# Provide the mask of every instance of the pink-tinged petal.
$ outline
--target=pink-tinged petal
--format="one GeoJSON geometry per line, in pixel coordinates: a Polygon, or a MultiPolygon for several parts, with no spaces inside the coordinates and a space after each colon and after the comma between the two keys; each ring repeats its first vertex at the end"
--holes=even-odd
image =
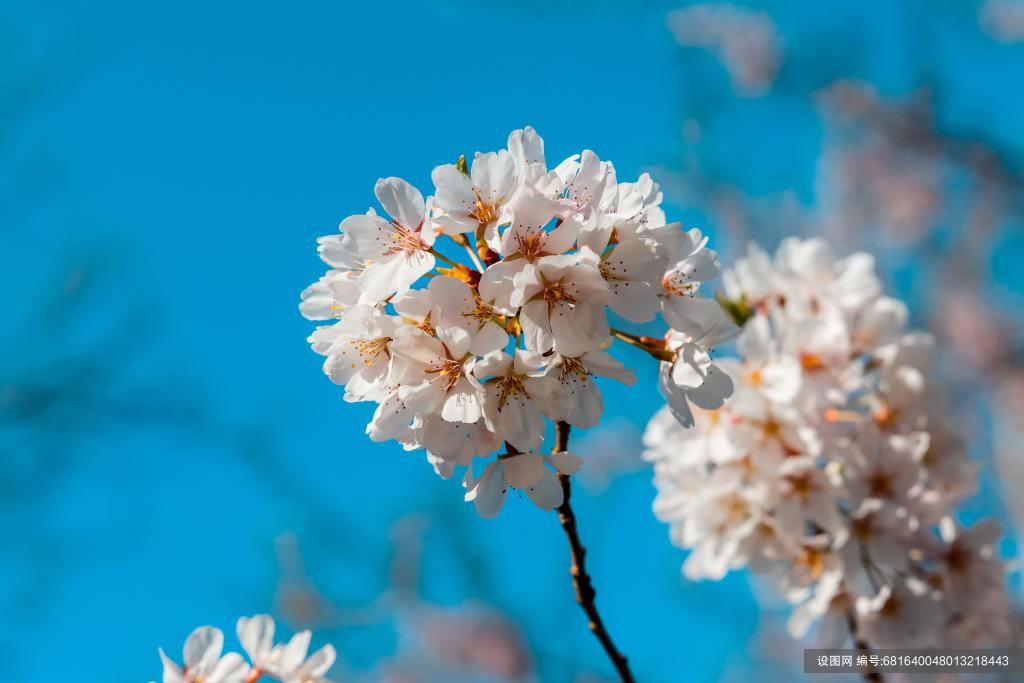
{"type": "Polygon", "coordinates": [[[525,489],[530,499],[543,510],[550,511],[561,505],[564,499],[564,494],[560,483],[556,475],[549,470],[544,469],[542,477],[537,483],[525,489]]]}
{"type": "Polygon", "coordinates": [[[481,417],[483,412],[481,391],[464,378],[458,382],[445,399],[441,411],[442,418],[449,422],[457,422],[469,424],[476,423],[481,417]]]}
{"type": "Polygon", "coordinates": [[[407,407],[396,392],[391,394],[388,398],[379,404],[370,423],[367,425],[366,432],[372,441],[377,442],[402,438],[408,435],[413,414],[407,407]]]}
{"type": "Polygon", "coordinates": [[[514,186],[515,170],[515,162],[506,150],[478,155],[474,158],[470,172],[473,186],[477,188],[483,201],[489,204],[496,204],[508,199],[514,186]]]}
{"type": "Polygon", "coordinates": [[[644,282],[622,281],[610,281],[609,286],[612,296],[610,306],[615,313],[632,322],[646,322],[655,318],[660,308],[660,301],[657,295],[657,291],[650,283],[644,282]]]}
{"type": "Polygon", "coordinates": [[[583,356],[581,360],[588,371],[597,376],[614,378],[628,386],[633,386],[636,382],[635,371],[626,367],[611,355],[604,351],[597,350],[589,352],[583,356]]]}
{"type": "Polygon", "coordinates": [[[543,301],[531,301],[524,305],[520,311],[519,318],[527,348],[539,352],[550,350],[554,344],[555,340],[552,334],[547,312],[547,304],[543,301]]]}
{"type": "Polygon", "coordinates": [[[473,336],[473,340],[470,348],[470,352],[478,356],[485,356],[491,352],[504,349],[509,344],[509,335],[502,327],[492,321],[487,321],[473,336]]]}
{"type": "Polygon", "coordinates": [[[409,408],[418,413],[425,415],[432,415],[440,412],[446,400],[446,396],[438,383],[427,380],[415,385],[404,385],[399,388],[399,395],[409,408]]]}
{"type": "Polygon", "coordinates": [[[524,490],[540,481],[545,471],[542,456],[537,453],[521,453],[504,459],[505,478],[512,487],[524,490]]]}
{"type": "Polygon", "coordinates": [[[328,242],[326,238],[321,239],[320,255],[330,265],[337,268],[352,267],[345,264],[352,262],[353,255],[357,255],[360,260],[379,258],[385,254],[394,243],[394,228],[383,218],[375,214],[359,214],[348,217],[341,222],[340,229],[343,234],[339,242],[328,242]]]}
{"type": "Polygon", "coordinates": [[[513,304],[512,299],[515,289],[513,284],[514,278],[529,264],[524,260],[518,259],[511,261],[499,261],[488,267],[483,274],[478,285],[480,296],[484,301],[493,302],[494,310],[507,315],[514,315],[519,304],[513,304]]]}
{"type": "Polygon", "coordinates": [[[391,177],[378,180],[374,190],[378,200],[390,216],[401,225],[412,230],[417,230],[423,220],[425,211],[425,205],[423,197],[419,190],[404,180],[396,177],[391,177]]]}
{"type": "Polygon", "coordinates": [[[389,295],[406,291],[421,277],[431,270],[436,263],[433,255],[420,249],[409,253],[402,252],[389,254],[367,266],[359,278],[359,287],[363,294],[360,301],[369,304],[375,304],[386,299],[389,295]]]}
{"type": "Polygon", "coordinates": [[[546,457],[547,459],[560,473],[570,475],[574,474],[579,471],[583,461],[581,457],[568,452],[555,452],[546,457]]]}
{"type": "Polygon", "coordinates": [[[510,154],[520,171],[533,164],[545,164],[543,140],[530,125],[522,129],[513,131],[509,136],[507,146],[510,154]]]}
{"type": "Polygon", "coordinates": [[[340,270],[345,271],[358,269],[363,261],[358,252],[358,248],[354,239],[346,234],[335,234],[317,238],[319,256],[327,265],[340,270]]]}
{"type": "Polygon", "coordinates": [[[448,352],[451,358],[457,360],[463,358],[469,350],[471,344],[472,338],[470,334],[466,329],[459,327],[444,327],[437,330],[437,336],[444,345],[448,352]]]}
{"type": "MultiPolygon", "coordinates": [[[[508,396],[504,404],[498,411],[497,419],[499,432],[507,442],[512,444],[515,448],[521,451],[528,451],[540,446],[544,436],[545,426],[544,420],[536,405],[529,397],[517,392],[508,396]]],[[[492,390],[495,394],[498,388],[492,385],[492,390]]],[[[496,396],[493,401],[497,403],[496,396]]]]}
{"type": "Polygon", "coordinates": [[[474,500],[478,514],[485,518],[493,518],[499,512],[505,501],[507,490],[507,485],[504,479],[502,462],[496,460],[488,465],[480,479],[476,481],[474,486],[466,495],[466,500],[474,500]]]}
{"type": "Polygon", "coordinates": [[[733,394],[733,383],[729,375],[713,364],[709,369],[704,382],[699,388],[691,390],[688,394],[691,401],[697,406],[706,410],[714,410],[720,408],[728,397],[733,394]]]}
{"type": "Polygon", "coordinates": [[[475,365],[473,371],[474,376],[482,380],[495,375],[503,375],[507,373],[513,362],[513,357],[507,353],[500,351],[495,351],[485,355],[475,365]]]}

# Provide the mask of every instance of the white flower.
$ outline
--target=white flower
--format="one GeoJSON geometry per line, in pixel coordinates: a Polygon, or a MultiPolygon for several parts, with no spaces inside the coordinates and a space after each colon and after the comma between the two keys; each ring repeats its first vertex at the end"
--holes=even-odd
{"type": "Polygon", "coordinates": [[[598,257],[584,246],[578,253],[543,258],[535,265],[529,265],[514,278],[513,304],[521,305],[520,320],[527,347],[538,352],[545,352],[553,349],[563,355],[575,356],[609,345],[611,341],[604,306],[609,300],[609,290],[598,268],[598,257]]]}
{"type": "Polygon", "coordinates": [[[193,631],[186,640],[183,650],[184,669],[180,667],[160,649],[159,653],[163,663],[163,683],[243,683],[251,668],[238,653],[229,653],[221,656],[223,645],[223,632],[207,625],[193,631]]]}
{"type": "Polygon", "coordinates": [[[603,401],[600,391],[593,378],[597,376],[614,378],[628,386],[635,384],[636,378],[632,370],[628,370],[610,355],[603,351],[598,350],[587,352],[575,357],[564,355],[554,354],[550,362],[555,375],[562,386],[561,396],[565,399],[556,406],[556,419],[565,421],[576,427],[589,428],[597,424],[603,412],[603,401]]]}
{"type": "Polygon", "coordinates": [[[460,328],[438,329],[439,338],[433,337],[414,327],[406,327],[399,330],[391,346],[393,357],[390,382],[398,388],[399,396],[406,406],[418,413],[426,415],[440,414],[446,421],[474,423],[483,416],[483,389],[471,372],[477,359],[469,353],[470,335],[460,328]]]}
{"type": "Polygon", "coordinates": [[[344,310],[357,303],[360,297],[357,274],[352,271],[330,270],[320,280],[301,292],[300,312],[309,320],[326,320],[340,317],[344,310]]]}
{"type": "Polygon", "coordinates": [[[543,439],[545,429],[544,416],[550,416],[557,410],[558,403],[564,400],[559,382],[551,375],[544,358],[535,352],[517,349],[514,356],[500,351],[492,352],[475,365],[473,372],[479,379],[484,380],[489,406],[495,413],[493,420],[502,439],[522,451],[529,451],[539,447],[543,439]]]}
{"type": "Polygon", "coordinates": [[[922,583],[911,577],[904,581],[899,581],[891,585],[882,586],[874,596],[862,596],[856,600],[859,633],[871,643],[885,643],[886,647],[897,648],[929,647],[942,635],[935,626],[943,621],[942,608],[922,583]]]}
{"type": "MultiPolygon", "coordinates": [[[[636,377],[607,351],[616,339],[637,346],[658,360],[674,360],[662,383],[681,420],[690,421],[690,402],[710,410],[720,407],[732,388],[730,377],[710,361],[710,350],[739,332],[718,302],[696,295],[700,284],[718,274],[718,261],[699,230],[683,231],[679,223],[666,224],[660,187],[646,174],[633,183],[619,183],[614,166],[588,149],[548,169],[541,137],[528,126],[508,135],[507,149],[476,155],[470,167],[448,164],[434,167],[435,194],[427,198],[401,178],[379,179],[374,191],[387,216],[370,211],[341,221],[340,234],[320,238],[318,252],[330,270],[301,294],[300,312],[311,319],[332,321],[309,336],[314,351],[325,356],[324,371],[334,382],[345,385],[345,401],[373,401],[377,404],[365,433],[374,442],[395,440],[407,450],[422,449],[437,473],[446,479],[465,467],[464,483],[481,511],[497,512],[508,468],[515,484],[548,509],[561,494],[556,477],[544,466],[535,482],[515,472],[533,457],[521,457],[541,447],[548,421],[564,421],[578,427],[594,427],[603,413],[603,398],[593,378],[605,375],[632,385],[636,377]],[[609,327],[608,309],[629,321],[646,322],[663,312],[673,327],[665,337],[645,337],[609,327]],[[491,457],[505,443],[511,455],[484,467],[478,480],[474,475],[475,459],[491,457]],[[455,261],[466,249],[470,264],[455,261]]],[[[782,359],[766,357],[764,374],[775,378],[782,359]]]]}
{"type": "Polygon", "coordinates": [[[552,510],[563,502],[563,492],[555,472],[570,475],[578,471],[582,459],[570,453],[558,452],[550,455],[542,455],[538,453],[522,453],[499,457],[488,464],[480,478],[472,479],[467,476],[467,491],[464,498],[468,501],[474,501],[479,514],[486,518],[495,516],[503,506],[509,486],[522,490],[543,510],[552,510]],[[554,471],[544,466],[549,465],[554,471]]]}
{"type": "Polygon", "coordinates": [[[423,230],[426,217],[426,206],[420,191],[398,177],[378,180],[375,189],[376,196],[392,219],[386,220],[372,211],[366,214],[352,216],[342,221],[340,226],[347,248],[366,264],[358,279],[363,302],[374,304],[384,300],[389,295],[405,291],[434,267],[435,260],[430,250],[434,237],[432,230],[423,230]]]}
{"type": "Polygon", "coordinates": [[[517,276],[534,263],[547,256],[563,254],[573,246],[578,230],[578,220],[561,220],[550,230],[545,229],[556,216],[564,215],[566,207],[559,201],[546,197],[531,185],[527,184],[520,189],[509,208],[511,224],[500,236],[500,242],[493,246],[504,258],[488,267],[482,276],[479,285],[479,293],[486,301],[493,301],[496,309],[507,315],[514,315],[520,304],[512,300],[518,288],[513,289],[512,285],[517,276]]]}
{"type": "Polygon", "coordinates": [[[733,392],[733,382],[729,375],[711,361],[710,355],[703,349],[694,343],[684,343],[677,348],[675,359],[672,363],[666,362],[661,363],[659,387],[669,406],[679,422],[685,427],[693,426],[693,415],[690,404],[709,410],[719,409],[733,392]]]}
{"type": "MultiPolygon", "coordinates": [[[[707,351],[730,332],[708,300],[685,298],[697,285],[686,278],[706,261],[685,261],[666,277],[665,317],[676,329],[665,338],[672,359],[661,364],[661,387],[668,405],[652,419],[645,434],[645,458],[654,461],[655,514],[670,524],[672,542],[692,550],[683,571],[695,578],[721,578],[728,570],[743,566],[774,576],[785,598],[796,605],[789,628],[799,638],[819,622],[818,639],[835,648],[848,636],[848,619],[856,620],[857,636],[874,648],[1006,644],[1010,633],[1005,573],[994,549],[999,527],[987,520],[960,534],[950,515],[952,504],[973,490],[976,480],[962,440],[945,414],[945,395],[933,382],[933,338],[905,330],[908,313],[903,303],[882,296],[870,257],[862,253],[836,260],[823,240],[785,240],[772,260],[755,246],[724,275],[729,311],[745,324],[736,346],[741,358],[713,363],[707,351]],[[683,430],[665,416],[670,413],[691,430],[683,430]]],[[[639,229],[637,235],[659,235],[660,255],[671,242],[662,227],[639,229]]],[[[680,250],[699,257],[698,242],[690,240],[680,250]]]]}
{"type": "MultiPolygon", "coordinates": [[[[471,424],[445,420],[439,414],[419,418],[416,427],[417,443],[426,449],[428,453],[445,461],[446,466],[469,465],[474,456],[484,456],[497,450],[502,446],[503,440],[493,429],[490,418],[484,417],[471,424]]],[[[452,471],[448,470],[441,475],[447,478],[451,476],[452,471]]],[[[485,413],[489,409],[485,405],[485,413]]]]}
{"type": "Polygon", "coordinates": [[[743,372],[748,383],[772,402],[787,403],[793,400],[801,388],[802,376],[800,364],[792,355],[783,353],[776,347],[768,317],[756,316],[745,325],[737,341],[738,349],[743,359],[743,372]]]}
{"type": "Polygon", "coordinates": [[[707,329],[701,322],[707,318],[707,300],[696,298],[696,293],[701,283],[719,277],[720,266],[715,252],[706,248],[707,239],[695,228],[687,232],[678,231],[672,243],[667,244],[667,256],[671,265],[662,277],[662,309],[666,322],[674,329],[694,337],[700,336],[707,329]]]}
{"type": "Polygon", "coordinates": [[[399,325],[395,319],[368,305],[357,305],[346,310],[341,319],[332,325],[320,327],[308,338],[314,351],[326,356],[323,368],[325,373],[334,383],[346,385],[346,401],[378,400],[383,398],[391,353],[390,347],[399,325]]]}
{"type": "Polygon", "coordinates": [[[507,221],[508,215],[507,205],[519,187],[514,158],[505,150],[483,154],[478,153],[473,160],[469,176],[462,172],[453,164],[442,165],[435,168],[432,174],[432,179],[437,189],[434,207],[439,213],[432,219],[449,234],[471,232],[482,226],[491,242],[498,224],[507,221]]]}
{"type": "Polygon", "coordinates": [[[255,670],[272,676],[286,683],[328,683],[323,676],[333,664],[336,657],[335,649],[331,645],[327,645],[307,657],[311,634],[308,630],[297,632],[286,644],[274,645],[273,640],[275,625],[273,619],[268,615],[257,615],[249,618],[240,618],[237,623],[238,638],[249,657],[255,670]]]}
{"type": "Polygon", "coordinates": [[[651,320],[657,315],[660,306],[657,285],[663,265],[646,241],[639,239],[633,239],[619,243],[601,257],[599,268],[602,276],[607,283],[611,298],[609,306],[615,313],[632,322],[643,322],[651,320]]]}
{"type": "Polygon", "coordinates": [[[476,355],[483,356],[494,350],[504,349],[508,342],[508,334],[504,328],[495,322],[495,312],[493,306],[482,299],[480,295],[463,282],[450,277],[434,277],[427,288],[440,310],[440,315],[436,324],[442,327],[454,326],[464,328],[471,336],[470,351],[476,355]]]}

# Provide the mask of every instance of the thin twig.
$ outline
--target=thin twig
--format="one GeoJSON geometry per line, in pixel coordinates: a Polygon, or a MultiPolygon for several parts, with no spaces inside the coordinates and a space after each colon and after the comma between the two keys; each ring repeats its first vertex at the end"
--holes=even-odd
{"type": "MultiPolygon", "coordinates": [[[[867,641],[859,636],[857,624],[855,615],[852,609],[848,609],[846,613],[846,618],[849,631],[855,647],[859,654],[870,655],[871,649],[867,641]]],[[[880,672],[870,670],[866,670],[862,672],[863,680],[880,683],[884,680],[880,672]]]]}
{"type": "Polygon", "coordinates": [[[440,260],[452,267],[457,267],[461,264],[459,264],[441,253],[431,246],[427,251],[440,260]]]}
{"type": "Polygon", "coordinates": [[[674,360],[674,353],[668,349],[664,339],[637,335],[613,328],[610,331],[612,336],[620,340],[638,348],[646,352],[659,360],[671,362],[674,360]]]}
{"type": "MultiPolygon", "coordinates": [[[[587,615],[589,622],[588,626],[600,642],[624,683],[634,683],[635,680],[628,666],[627,659],[615,646],[597,610],[595,602],[596,593],[585,567],[584,560],[586,551],[579,538],[575,515],[570,504],[571,485],[569,475],[558,474],[563,493],[563,502],[557,509],[560,523],[568,538],[572,563],[570,569],[577,601],[587,615]]],[[[570,424],[559,421],[556,426],[556,452],[568,451],[570,424]]]]}

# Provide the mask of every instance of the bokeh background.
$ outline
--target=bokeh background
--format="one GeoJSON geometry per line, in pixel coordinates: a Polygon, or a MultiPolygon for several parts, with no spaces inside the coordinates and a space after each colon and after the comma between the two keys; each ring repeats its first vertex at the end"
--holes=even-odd
{"type": "MultiPolygon", "coordinates": [[[[106,2],[12,3],[0,10],[0,273],[4,306],[0,336],[0,681],[143,681],[160,678],[157,645],[176,653],[192,627],[213,623],[231,633],[237,616],[269,610],[291,629],[314,627],[314,644],[335,643],[340,655],[333,677],[345,681],[603,681],[612,672],[572,600],[564,538],[554,516],[513,497],[497,520],[482,520],[462,501],[459,483],[438,479],[421,455],[363,438],[368,405],[344,403],[304,340],[313,327],[297,313],[299,290],[322,274],[313,240],[371,204],[374,179],[397,174],[429,191],[429,170],[464,153],[501,148],[509,131],[530,123],[545,137],[550,160],[592,147],[627,179],[650,169],[666,190],[669,216],[707,229],[726,262],[752,238],[770,249],[786,234],[827,234],[841,252],[870,248],[890,292],[910,300],[915,322],[940,338],[941,372],[953,389],[952,419],[965,430],[982,470],[982,491],[963,511],[965,520],[995,514],[1008,529],[1003,552],[1012,557],[1024,522],[1024,253],[1022,164],[1024,160],[1024,4],[1007,0],[865,0],[838,3],[436,2],[255,4],[106,2]]],[[[606,383],[605,425],[574,437],[587,462],[574,501],[605,620],[642,681],[787,679],[800,649],[783,633],[785,607],[746,573],[715,583],[685,583],[665,528],[649,513],[654,491],[639,455],[642,427],[660,404],[649,359],[623,350],[641,380],[632,390],[606,383]]]]}

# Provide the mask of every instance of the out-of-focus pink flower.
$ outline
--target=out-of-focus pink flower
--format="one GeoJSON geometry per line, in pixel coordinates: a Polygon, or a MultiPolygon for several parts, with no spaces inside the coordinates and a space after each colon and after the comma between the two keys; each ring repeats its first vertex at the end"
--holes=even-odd
{"type": "Polygon", "coordinates": [[[766,12],[753,10],[729,4],[707,4],[693,5],[670,12],[667,24],[678,42],[687,46],[705,48],[717,57],[729,73],[733,87],[738,95],[752,97],[762,95],[770,88],[776,77],[782,60],[781,41],[771,16],[766,12]]]}
{"type": "Polygon", "coordinates": [[[418,631],[423,642],[436,658],[460,669],[498,678],[515,679],[524,676],[532,670],[532,662],[522,636],[516,626],[496,612],[478,607],[433,610],[418,623],[418,631]]]}

